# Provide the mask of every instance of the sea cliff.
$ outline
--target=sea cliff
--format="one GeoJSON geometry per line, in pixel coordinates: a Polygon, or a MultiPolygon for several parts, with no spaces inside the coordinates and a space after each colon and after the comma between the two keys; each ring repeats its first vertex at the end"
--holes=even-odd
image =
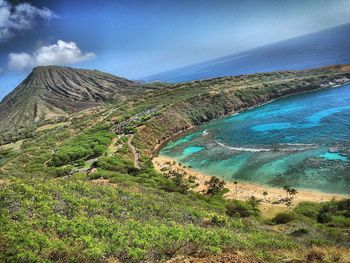
{"type": "MultiPolygon", "coordinates": [[[[226,77],[180,84],[172,88],[172,93],[177,93],[180,98],[171,103],[164,105],[163,109],[137,129],[135,137],[135,143],[143,154],[147,156],[152,156],[162,144],[174,136],[195,126],[211,120],[219,118],[253,107],[266,103],[278,98],[299,93],[312,91],[323,88],[328,88],[344,84],[350,81],[350,67],[346,65],[343,66],[329,67],[311,70],[264,73],[231,77],[226,77]],[[181,94],[190,92],[187,96],[181,96],[181,94]]],[[[159,96],[159,104],[162,103],[163,96],[159,96]]]]}

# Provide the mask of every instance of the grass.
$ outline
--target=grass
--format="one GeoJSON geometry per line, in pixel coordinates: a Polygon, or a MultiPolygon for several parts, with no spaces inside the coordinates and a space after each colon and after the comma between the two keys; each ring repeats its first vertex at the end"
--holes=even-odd
{"type": "Polygon", "coordinates": [[[36,132],[38,132],[52,129],[58,127],[62,127],[69,124],[68,122],[57,122],[59,123],[48,124],[41,126],[36,129],[36,132]]]}
{"type": "Polygon", "coordinates": [[[21,146],[24,140],[19,140],[13,143],[10,143],[3,145],[0,146],[0,150],[7,150],[11,149],[18,150],[21,146]]]}
{"type": "Polygon", "coordinates": [[[263,203],[265,204],[261,204],[259,208],[261,212],[263,218],[270,219],[271,219],[279,213],[288,211],[285,205],[274,205],[263,203]]]}

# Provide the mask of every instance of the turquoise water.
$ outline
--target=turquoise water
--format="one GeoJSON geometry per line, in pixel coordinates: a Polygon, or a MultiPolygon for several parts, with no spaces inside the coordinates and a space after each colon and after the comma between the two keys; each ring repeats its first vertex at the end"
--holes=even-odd
{"type": "Polygon", "coordinates": [[[170,157],[197,170],[229,180],[247,181],[277,187],[288,185],[298,188],[314,189],[325,192],[350,194],[350,83],[341,87],[292,96],[276,100],[270,103],[226,118],[213,121],[203,125],[164,146],[159,154],[170,157]]]}
{"type": "Polygon", "coordinates": [[[343,156],[338,153],[333,153],[327,152],[327,153],[320,155],[322,157],[328,160],[334,160],[347,161],[348,159],[347,157],[343,156]]]}

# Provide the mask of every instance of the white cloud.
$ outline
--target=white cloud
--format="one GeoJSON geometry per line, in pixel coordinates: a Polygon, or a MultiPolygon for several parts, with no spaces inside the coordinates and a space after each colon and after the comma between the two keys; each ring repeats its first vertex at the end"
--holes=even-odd
{"type": "Polygon", "coordinates": [[[35,52],[36,65],[54,65],[71,64],[79,62],[88,60],[95,57],[95,53],[83,53],[79,48],[76,43],[72,42],[67,42],[60,40],[58,40],[57,44],[42,47],[35,52]]]}
{"type": "Polygon", "coordinates": [[[10,70],[18,70],[29,69],[36,66],[59,65],[73,64],[79,62],[85,61],[93,58],[97,55],[91,52],[85,53],[82,52],[75,42],[66,42],[62,40],[58,40],[56,44],[41,47],[31,54],[23,52],[24,53],[10,53],[8,56],[8,66],[10,70]]]}
{"type": "Polygon", "coordinates": [[[24,53],[10,53],[8,57],[9,60],[8,65],[11,70],[21,70],[26,68],[30,68],[33,64],[32,56],[27,53],[23,52],[24,53]]]}
{"type": "Polygon", "coordinates": [[[31,29],[34,27],[38,20],[43,20],[48,21],[53,18],[57,17],[50,9],[46,8],[38,8],[28,3],[21,3],[17,5],[11,5],[8,1],[4,0],[0,0],[0,42],[5,42],[12,38],[16,33],[31,29]]]}

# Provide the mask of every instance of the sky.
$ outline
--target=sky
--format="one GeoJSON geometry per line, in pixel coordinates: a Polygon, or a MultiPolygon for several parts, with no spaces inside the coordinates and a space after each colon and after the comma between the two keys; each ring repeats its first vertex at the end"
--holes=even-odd
{"type": "Polygon", "coordinates": [[[0,0],[0,99],[17,86],[35,66],[46,65],[59,65],[102,70],[123,77],[140,80],[145,76],[231,54],[245,50],[332,27],[350,22],[350,0],[344,0],[228,0],[98,0],[61,0],[57,1],[47,0],[21,1],[0,0]]]}

